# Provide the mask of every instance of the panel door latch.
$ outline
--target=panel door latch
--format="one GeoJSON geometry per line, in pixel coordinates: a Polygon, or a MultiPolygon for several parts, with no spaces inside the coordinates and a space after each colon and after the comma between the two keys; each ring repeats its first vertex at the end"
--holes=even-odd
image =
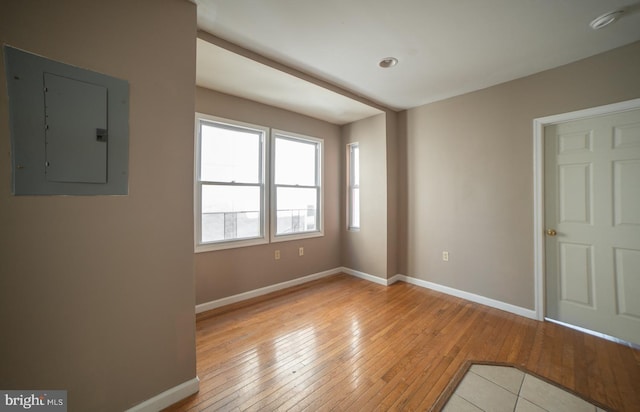
{"type": "Polygon", "coordinates": [[[96,128],[96,140],[102,142],[106,142],[108,138],[108,134],[107,129],[96,128]]]}

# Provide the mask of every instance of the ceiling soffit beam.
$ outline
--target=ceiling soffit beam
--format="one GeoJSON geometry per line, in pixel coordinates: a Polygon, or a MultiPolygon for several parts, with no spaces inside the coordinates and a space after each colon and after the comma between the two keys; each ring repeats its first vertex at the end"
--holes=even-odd
{"type": "Polygon", "coordinates": [[[249,50],[223,39],[202,30],[197,30],[197,37],[200,39],[239,55],[270,67],[326,89],[354,100],[364,104],[386,112],[395,112],[395,111],[381,104],[336,85],[280,63],[264,56],[249,50]]]}

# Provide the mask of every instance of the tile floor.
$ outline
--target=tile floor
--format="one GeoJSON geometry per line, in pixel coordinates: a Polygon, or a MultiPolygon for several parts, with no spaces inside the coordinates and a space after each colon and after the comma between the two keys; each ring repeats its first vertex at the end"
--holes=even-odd
{"type": "Polygon", "coordinates": [[[472,365],[444,407],[443,411],[448,412],[508,411],[513,412],[579,412],[604,412],[604,410],[574,395],[546,382],[512,367],[488,365],[472,365]]]}

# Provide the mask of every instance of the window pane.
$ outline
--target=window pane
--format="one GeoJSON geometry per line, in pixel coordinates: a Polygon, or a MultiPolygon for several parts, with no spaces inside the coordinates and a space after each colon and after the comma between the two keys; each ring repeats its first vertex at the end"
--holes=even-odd
{"type": "Polygon", "coordinates": [[[318,230],[317,207],[318,189],[314,188],[288,188],[278,187],[276,197],[277,207],[276,214],[277,218],[276,227],[276,235],[312,231],[318,230]]]}
{"type": "Polygon", "coordinates": [[[355,144],[352,147],[352,173],[353,179],[352,184],[357,186],[358,184],[359,186],[359,145],[355,144]]]}
{"type": "Polygon", "coordinates": [[[360,225],[359,188],[359,143],[350,143],[348,146],[348,153],[349,157],[348,162],[349,183],[348,202],[348,229],[358,229],[360,225]]]}
{"type": "Polygon", "coordinates": [[[235,186],[213,185],[202,185],[202,221],[201,234],[203,243],[225,240],[252,238],[261,236],[260,205],[260,186],[235,186]]]}
{"type": "Polygon", "coordinates": [[[360,228],[360,218],[359,195],[359,188],[353,188],[351,194],[351,217],[350,228],[360,228]]]}
{"type": "Polygon", "coordinates": [[[316,150],[317,144],[312,142],[296,141],[277,137],[275,140],[275,184],[287,185],[316,186],[316,150]]]}
{"type": "Polygon", "coordinates": [[[260,183],[260,156],[262,132],[248,129],[236,129],[203,122],[201,126],[201,147],[200,178],[204,181],[250,183],[260,183]]]}

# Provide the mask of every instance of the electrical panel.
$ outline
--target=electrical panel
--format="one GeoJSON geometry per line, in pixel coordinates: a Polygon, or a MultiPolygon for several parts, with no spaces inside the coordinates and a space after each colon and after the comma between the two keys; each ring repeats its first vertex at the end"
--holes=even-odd
{"type": "Polygon", "coordinates": [[[5,60],[10,119],[13,189],[14,195],[128,195],[128,146],[129,87],[126,81],[102,74],[57,62],[5,45],[5,60]]]}

